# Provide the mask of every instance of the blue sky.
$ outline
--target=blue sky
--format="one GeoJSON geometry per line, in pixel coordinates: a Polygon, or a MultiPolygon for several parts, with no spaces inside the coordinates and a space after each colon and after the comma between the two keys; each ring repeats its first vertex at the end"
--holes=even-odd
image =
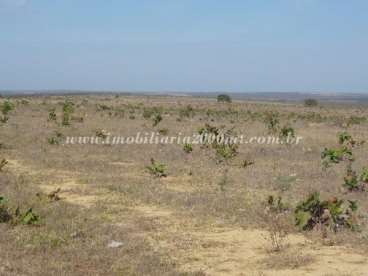
{"type": "Polygon", "coordinates": [[[0,89],[54,89],[152,91],[259,91],[368,92],[368,0],[240,0],[216,1],[210,0],[65,0],[56,1],[44,0],[0,0],[0,89]]]}

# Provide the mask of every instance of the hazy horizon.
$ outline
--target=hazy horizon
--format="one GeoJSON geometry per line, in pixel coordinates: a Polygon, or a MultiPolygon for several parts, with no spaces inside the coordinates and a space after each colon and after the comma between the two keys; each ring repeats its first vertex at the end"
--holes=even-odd
{"type": "Polygon", "coordinates": [[[272,92],[323,93],[368,93],[368,57],[366,53],[368,38],[364,35],[368,26],[367,10],[368,2],[361,0],[351,2],[341,1],[295,0],[265,1],[243,1],[237,0],[224,2],[200,1],[112,1],[107,2],[74,0],[54,2],[42,0],[0,0],[0,31],[2,35],[0,46],[0,90],[38,90],[156,92],[175,92],[190,93],[197,92],[262,93],[272,92]]]}

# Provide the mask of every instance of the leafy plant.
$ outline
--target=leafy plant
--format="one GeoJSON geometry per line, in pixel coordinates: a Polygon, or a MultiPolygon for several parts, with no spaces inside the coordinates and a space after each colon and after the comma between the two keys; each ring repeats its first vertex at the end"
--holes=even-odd
{"type": "Polygon", "coordinates": [[[327,165],[330,163],[338,163],[346,158],[351,161],[353,158],[352,151],[347,147],[344,147],[336,149],[331,149],[325,148],[323,152],[321,153],[321,157],[326,165],[327,165]]]}
{"type": "Polygon", "coordinates": [[[54,135],[48,138],[48,143],[51,145],[58,145],[62,142],[63,136],[64,138],[63,134],[57,131],[56,131],[54,135]]]}
{"type": "Polygon", "coordinates": [[[8,115],[8,113],[14,109],[14,104],[9,101],[5,101],[1,106],[1,111],[4,116],[8,115]]]}
{"type": "Polygon", "coordinates": [[[215,148],[216,144],[216,139],[220,134],[220,129],[216,127],[206,123],[204,127],[200,128],[198,131],[199,135],[201,135],[202,143],[204,146],[208,146],[208,144],[212,144],[215,148]]]}
{"type": "Polygon", "coordinates": [[[280,129],[280,137],[284,139],[285,139],[289,137],[295,138],[295,132],[294,128],[293,128],[289,126],[285,126],[280,129]]]}
{"type": "Polygon", "coordinates": [[[2,196],[0,196],[0,223],[5,223],[9,222],[12,218],[9,208],[7,206],[7,200],[2,196]]]}
{"type": "Polygon", "coordinates": [[[232,101],[231,97],[228,95],[225,94],[221,94],[217,96],[217,101],[220,102],[224,102],[231,103],[232,101]]]}
{"type": "Polygon", "coordinates": [[[54,107],[52,110],[50,110],[48,118],[49,118],[49,121],[56,121],[57,119],[56,111],[54,107]]]}
{"type": "Polygon", "coordinates": [[[354,214],[357,210],[357,206],[356,202],[349,202],[349,206],[343,207],[344,201],[336,198],[332,198],[329,200],[320,200],[320,195],[318,192],[314,192],[304,201],[298,204],[294,212],[295,222],[298,227],[302,230],[311,230],[318,226],[329,226],[332,230],[337,231],[340,227],[344,227],[352,229],[356,226],[355,218],[354,214]]]}
{"type": "Polygon", "coordinates": [[[18,219],[21,224],[28,225],[35,225],[39,224],[40,219],[38,215],[34,213],[32,208],[30,208],[23,214],[21,214],[18,210],[20,209],[17,209],[16,214],[18,213],[18,219]]]}
{"type": "Polygon", "coordinates": [[[265,114],[265,118],[264,121],[269,132],[272,133],[276,133],[279,128],[280,120],[279,122],[279,117],[278,113],[272,112],[268,112],[265,114]]]}
{"type": "Polygon", "coordinates": [[[183,147],[183,150],[187,153],[189,153],[193,151],[193,147],[192,144],[186,143],[185,143],[183,147]]]}
{"type": "Polygon", "coordinates": [[[162,112],[162,108],[157,107],[153,107],[149,108],[150,107],[146,107],[143,109],[143,113],[142,115],[145,119],[149,119],[153,117],[156,114],[161,114],[162,112]]]}
{"type": "Polygon", "coordinates": [[[346,187],[349,191],[358,190],[362,188],[359,181],[357,173],[352,168],[351,164],[348,165],[346,175],[344,178],[344,187],[346,187]]]}
{"type": "Polygon", "coordinates": [[[110,133],[103,129],[98,129],[100,130],[96,130],[96,137],[103,138],[101,139],[106,139],[110,134],[110,133]]]}
{"type": "Polygon", "coordinates": [[[163,119],[160,113],[156,113],[155,115],[154,113],[153,120],[153,127],[157,126],[162,120],[163,119]]]}
{"type": "Polygon", "coordinates": [[[194,116],[194,110],[192,106],[191,105],[187,105],[187,106],[179,111],[179,114],[180,118],[189,118],[194,116]]]}
{"type": "Polygon", "coordinates": [[[7,223],[9,222],[14,225],[18,224],[31,225],[35,225],[39,224],[40,220],[40,217],[34,213],[32,208],[26,209],[28,210],[24,213],[23,214],[18,206],[15,211],[11,211],[13,210],[8,206],[8,200],[1,196],[0,197],[0,223],[7,223]]]}
{"type": "Polygon", "coordinates": [[[63,103],[62,112],[63,110],[62,121],[62,125],[64,126],[68,126],[70,125],[70,121],[72,113],[74,113],[75,109],[74,106],[75,106],[73,102],[67,100],[63,103]]]}
{"type": "Polygon", "coordinates": [[[352,147],[356,146],[358,144],[352,137],[348,132],[344,131],[338,135],[339,144],[347,146],[352,147]]]}
{"type": "Polygon", "coordinates": [[[148,171],[153,175],[160,178],[162,177],[166,177],[167,175],[165,171],[166,170],[166,166],[157,162],[152,158],[151,159],[151,165],[149,166],[147,166],[148,171]]]}
{"type": "Polygon", "coordinates": [[[309,98],[311,99],[305,99],[304,101],[304,105],[307,107],[313,107],[318,106],[318,101],[315,99],[309,98]]]}
{"type": "Polygon", "coordinates": [[[215,147],[217,156],[221,159],[226,160],[230,159],[234,157],[238,154],[237,149],[238,149],[238,145],[236,144],[216,144],[216,146],[215,147]]]}
{"type": "Polygon", "coordinates": [[[254,161],[252,161],[244,160],[242,164],[242,167],[245,168],[250,167],[248,166],[254,165],[254,161]]]}
{"type": "Polygon", "coordinates": [[[200,135],[211,134],[216,135],[214,136],[218,136],[220,134],[220,130],[216,127],[206,123],[205,126],[199,129],[198,132],[200,135]]]}
{"type": "Polygon", "coordinates": [[[365,183],[368,183],[368,168],[363,168],[362,172],[360,176],[360,180],[365,183]]]}
{"type": "Polygon", "coordinates": [[[283,203],[282,197],[280,196],[279,195],[276,199],[273,195],[270,195],[267,200],[267,210],[271,211],[272,212],[279,213],[284,212],[289,210],[289,207],[286,205],[288,204],[283,203]]]}
{"type": "Polygon", "coordinates": [[[6,159],[2,159],[0,162],[0,172],[3,171],[4,167],[8,164],[8,161],[6,159]]]}
{"type": "Polygon", "coordinates": [[[164,129],[159,129],[158,131],[160,135],[167,135],[169,131],[167,128],[162,128],[164,129]]]}

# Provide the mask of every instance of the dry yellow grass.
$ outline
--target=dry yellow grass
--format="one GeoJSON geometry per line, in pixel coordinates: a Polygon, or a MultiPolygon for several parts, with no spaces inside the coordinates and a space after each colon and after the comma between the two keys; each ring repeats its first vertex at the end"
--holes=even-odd
{"type": "MultiPolygon", "coordinates": [[[[352,116],[368,118],[368,111],[358,106],[325,106],[309,108],[296,104],[260,103],[239,101],[229,104],[218,104],[213,99],[184,97],[72,96],[67,98],[75,103],[75,117],[84,117],[83,122],[72,120],[69,127],[48,120],[49,110],[55,108],[59,123],[61,116],[61,105],[65,100],[64,96],[27,97],[28,105],[14,98],[15,110],[10,113],[8,122],[0,126],[0,143],[4,144],[0,156],[7,159],[9,163],[0,174],[0,195],[7,197],[13,206],[31,207],[43,218],[40,227],[0,225],[0,275],[366,275],[368,270],[367,249],[368,235],[366,225],[368,207],[367,192],[348,193],[342,187],[345,165],[338,164],[326,170],[322,170],[320,154],[324,148],[337,146],[337,133],[347,129],[357,140],[366,140],[368,136],[368,123],[348,124],[352,116]],[[298,145],[239,145],[237,156],[228,162],[218,163],[213,150],[194,145],[192,153],[185,153],[182,145],[49,145],[48,140],[57,130],[65,136],[92,136],[102,128],[113,135],[128,136],[167,128],[169,136],[180,133],[192,135],[207,123],[232,129],[237,133],[252,136],[268,135],[263,119],[264,113],[270,111],[279,112],[282,125],[289,123],[304,140],[298,145]],[[268,195],[280,195],[291,207],[315,190],[319,190],[324,198],[335,196],[345,199],[356,199],[359,203],[361,232],[329,233],[327,239],[321,239],[321,233],[300,233],[293,225],[292,213],[287,214],[283,227],[287,233],[283,249],[272,253],[272,245],[268,238],[269,222],[262,217],[268,195]],[[146,171],[151,158],[167,165],[167,178],[155,178],[146,171]],[[163,120],[154,128],[151,120],[143,117],[144,108],[161,107],[163,120]],[[53,202],[39,200],[37,193],[47,194],[59,188],[61,200],[53,202]],[[180,116],[186,105],[192,105],[195,115],[189,118],[180,116]],[[108,248],[110,241],[122,242],[119,248],[108,248]],[[243,160],[254,161],[253,165],[243,169],[243,160]]],[[[367,145],[354,150],[355,161],[354,167],[358,170],[368,165],[366,159],[367,145]]]]}

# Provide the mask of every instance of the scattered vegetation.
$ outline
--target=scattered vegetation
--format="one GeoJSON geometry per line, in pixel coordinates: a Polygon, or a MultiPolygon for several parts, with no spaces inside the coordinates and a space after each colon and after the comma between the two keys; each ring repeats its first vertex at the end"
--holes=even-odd
{"type": "Polygon", "coordinates": [[[214,144],[215,146],[216,153],[219,158],[220,161],[227,160],[228,160],[234,157],[238,154],[238,144],[226,144],[220,143],[222,144],[214,144]]]}
{"type": "Polygon", "coordinates": [[[166,177],[167,175],[166,170],[166,166],[163,164],[156,162],[152,157],[151,160],[151,165],[149,166],[147,166],[148,171],[153,175],[160,178],[162,177],[166,177]]]}
{"type": "Polygon", "coordinates": [[[187,106],[179,111],[179,114],[180,118],[190,118],[194,117],[195,113],[193,107],[191,105],[187,105],[187,106]]]}

